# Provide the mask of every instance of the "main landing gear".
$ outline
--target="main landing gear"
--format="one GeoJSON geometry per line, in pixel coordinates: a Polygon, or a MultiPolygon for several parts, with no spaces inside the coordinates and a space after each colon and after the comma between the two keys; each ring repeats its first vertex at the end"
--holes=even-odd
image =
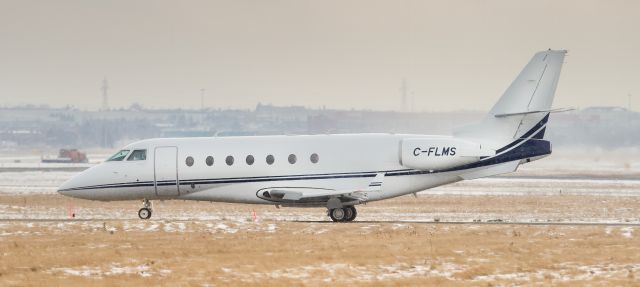
{"type": "Polygon", "coordinates": [[[145,220],[150,218],[152,214],[152,205],[150,201],[146,199],[144,199],[143,202],[143,208],[140,209],[138,213],[139,218],[145,220]]]}
{"type": "Polygon", "coordinates": [[[329,217],[335,222],[348,222],[352,221],[356,218],[357,214],[356,208],[353,206],[346,206],[342,208],[339,208],[329,209],[328,212],[329,217]]]}

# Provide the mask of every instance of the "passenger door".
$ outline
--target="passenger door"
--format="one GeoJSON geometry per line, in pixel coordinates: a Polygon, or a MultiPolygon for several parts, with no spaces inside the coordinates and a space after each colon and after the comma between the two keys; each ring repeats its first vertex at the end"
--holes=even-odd
{"type": "Polygon", "coordinates": [[[159,197],[170,197],[179,195],[179,190],[177,170],[177,160],[178,152],[177,147],[156,147],[154,154],[154,178],[156,194],[159,197]]]}

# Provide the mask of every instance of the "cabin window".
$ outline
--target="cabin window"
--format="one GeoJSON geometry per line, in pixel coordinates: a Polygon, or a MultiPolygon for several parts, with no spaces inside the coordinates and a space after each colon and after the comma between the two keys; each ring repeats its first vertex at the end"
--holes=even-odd
{"type": "Polygon", "coordinates": [[[234,161],[234,157],[232,156],[227,156],[225,160],[226,164],[230,166],[233,165],[234,161]]]}
{"type": "Polygon", "coordinates": [[[207,165],[208,166],[212,166],[214,162],[214,158],[211,156],[207,156],[205,161],[207,165]]]}
{"type": "Polygon", "coordinates": [[[295,154],[290,154],[288,157],[288,162],[291,164],[295,164],[297,160],[297,158],[295,154]]]}
{"type": "Polygon", "coordinates": [[[186,159],[185,164],[186,162],[186,165],[190,167],[193,166],[194,162],[194,161],[193,157],[189,156],[186,159]]]}
{"type": "Polygon", "coordinates": [[[134,150],[128,158],[127,160],[130,161],[141,161],[146,160],[146,150],[134,150]]]}
{"type": "Polygon", "coordinates": [[[129,150],[121,150],[119,151],[108,159],[107,161],[122,161],[126,156],[129,152],[129,150]]]}
{"type": "Polygon", "coordinates": [[[246,162],[248,165],[252,165],[255,161],[254,157],[252,155],[248,155],[246,158],[246,162]]]}
{"type": "Polygon", "coordinates": [[[310,156],[310,161],[315,164],[316,163],[318,163],[319,159],[319,158],[318,154],[314,153],[310,156]]]}
{"type": "Polygon", "coordinates": [[[274,159],[275,160],[273,155],[267,155],[266,159],[266,163],[270,165],[272,165],[274,163],[274,159]]]}

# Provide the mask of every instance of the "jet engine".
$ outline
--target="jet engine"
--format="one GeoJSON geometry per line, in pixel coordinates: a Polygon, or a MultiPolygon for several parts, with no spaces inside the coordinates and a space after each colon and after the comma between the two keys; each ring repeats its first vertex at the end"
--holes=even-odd
{"type": "Polygon", "coordinates": [[[495,150],[483,148],[481,144],[466,140],[449,137],[425,137],[423,138],[411,138],[403,139],[401,143],[401,150],[400,161],[403,166],[414,169],[425,170],[438,170],[451,168],[475,162],[484,157],[495,155],[495,150]]]}

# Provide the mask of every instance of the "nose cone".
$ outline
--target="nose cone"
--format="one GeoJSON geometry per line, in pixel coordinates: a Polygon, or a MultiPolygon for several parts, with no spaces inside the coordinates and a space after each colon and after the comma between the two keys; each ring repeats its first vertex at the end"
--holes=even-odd
{"type": "Polygon", "coordinates": [[[95,200],[100,200],[111,195],[106,191],[101,187],[118,182],[119,178],[115,178],[109,175],[114,175],[113,166],[109,165],[100,164],[85,170],[76,175],[59,186],[58,193],[67,196],[84,199],[95,200]]]}
{"type": "Polygon", "coordinates": [[[98,166],[94,166],[77,174],[70,179],[66,181],[58,187],[58,193],[67,196],[80,198],[84,198],[87,193],[83,191],[85,187],[91,184],[94,179],[92,175],[98,166]]]}
{"type": "Polygon", "coordinates": [[[66,181],[61,185],[58,188],[57,192],[63,195],[72,197],[76,196],[77,190],[76,192],[75,188],[79,187],[76,179],[79,176],[77,175],[72,178],[66,181]]]}

